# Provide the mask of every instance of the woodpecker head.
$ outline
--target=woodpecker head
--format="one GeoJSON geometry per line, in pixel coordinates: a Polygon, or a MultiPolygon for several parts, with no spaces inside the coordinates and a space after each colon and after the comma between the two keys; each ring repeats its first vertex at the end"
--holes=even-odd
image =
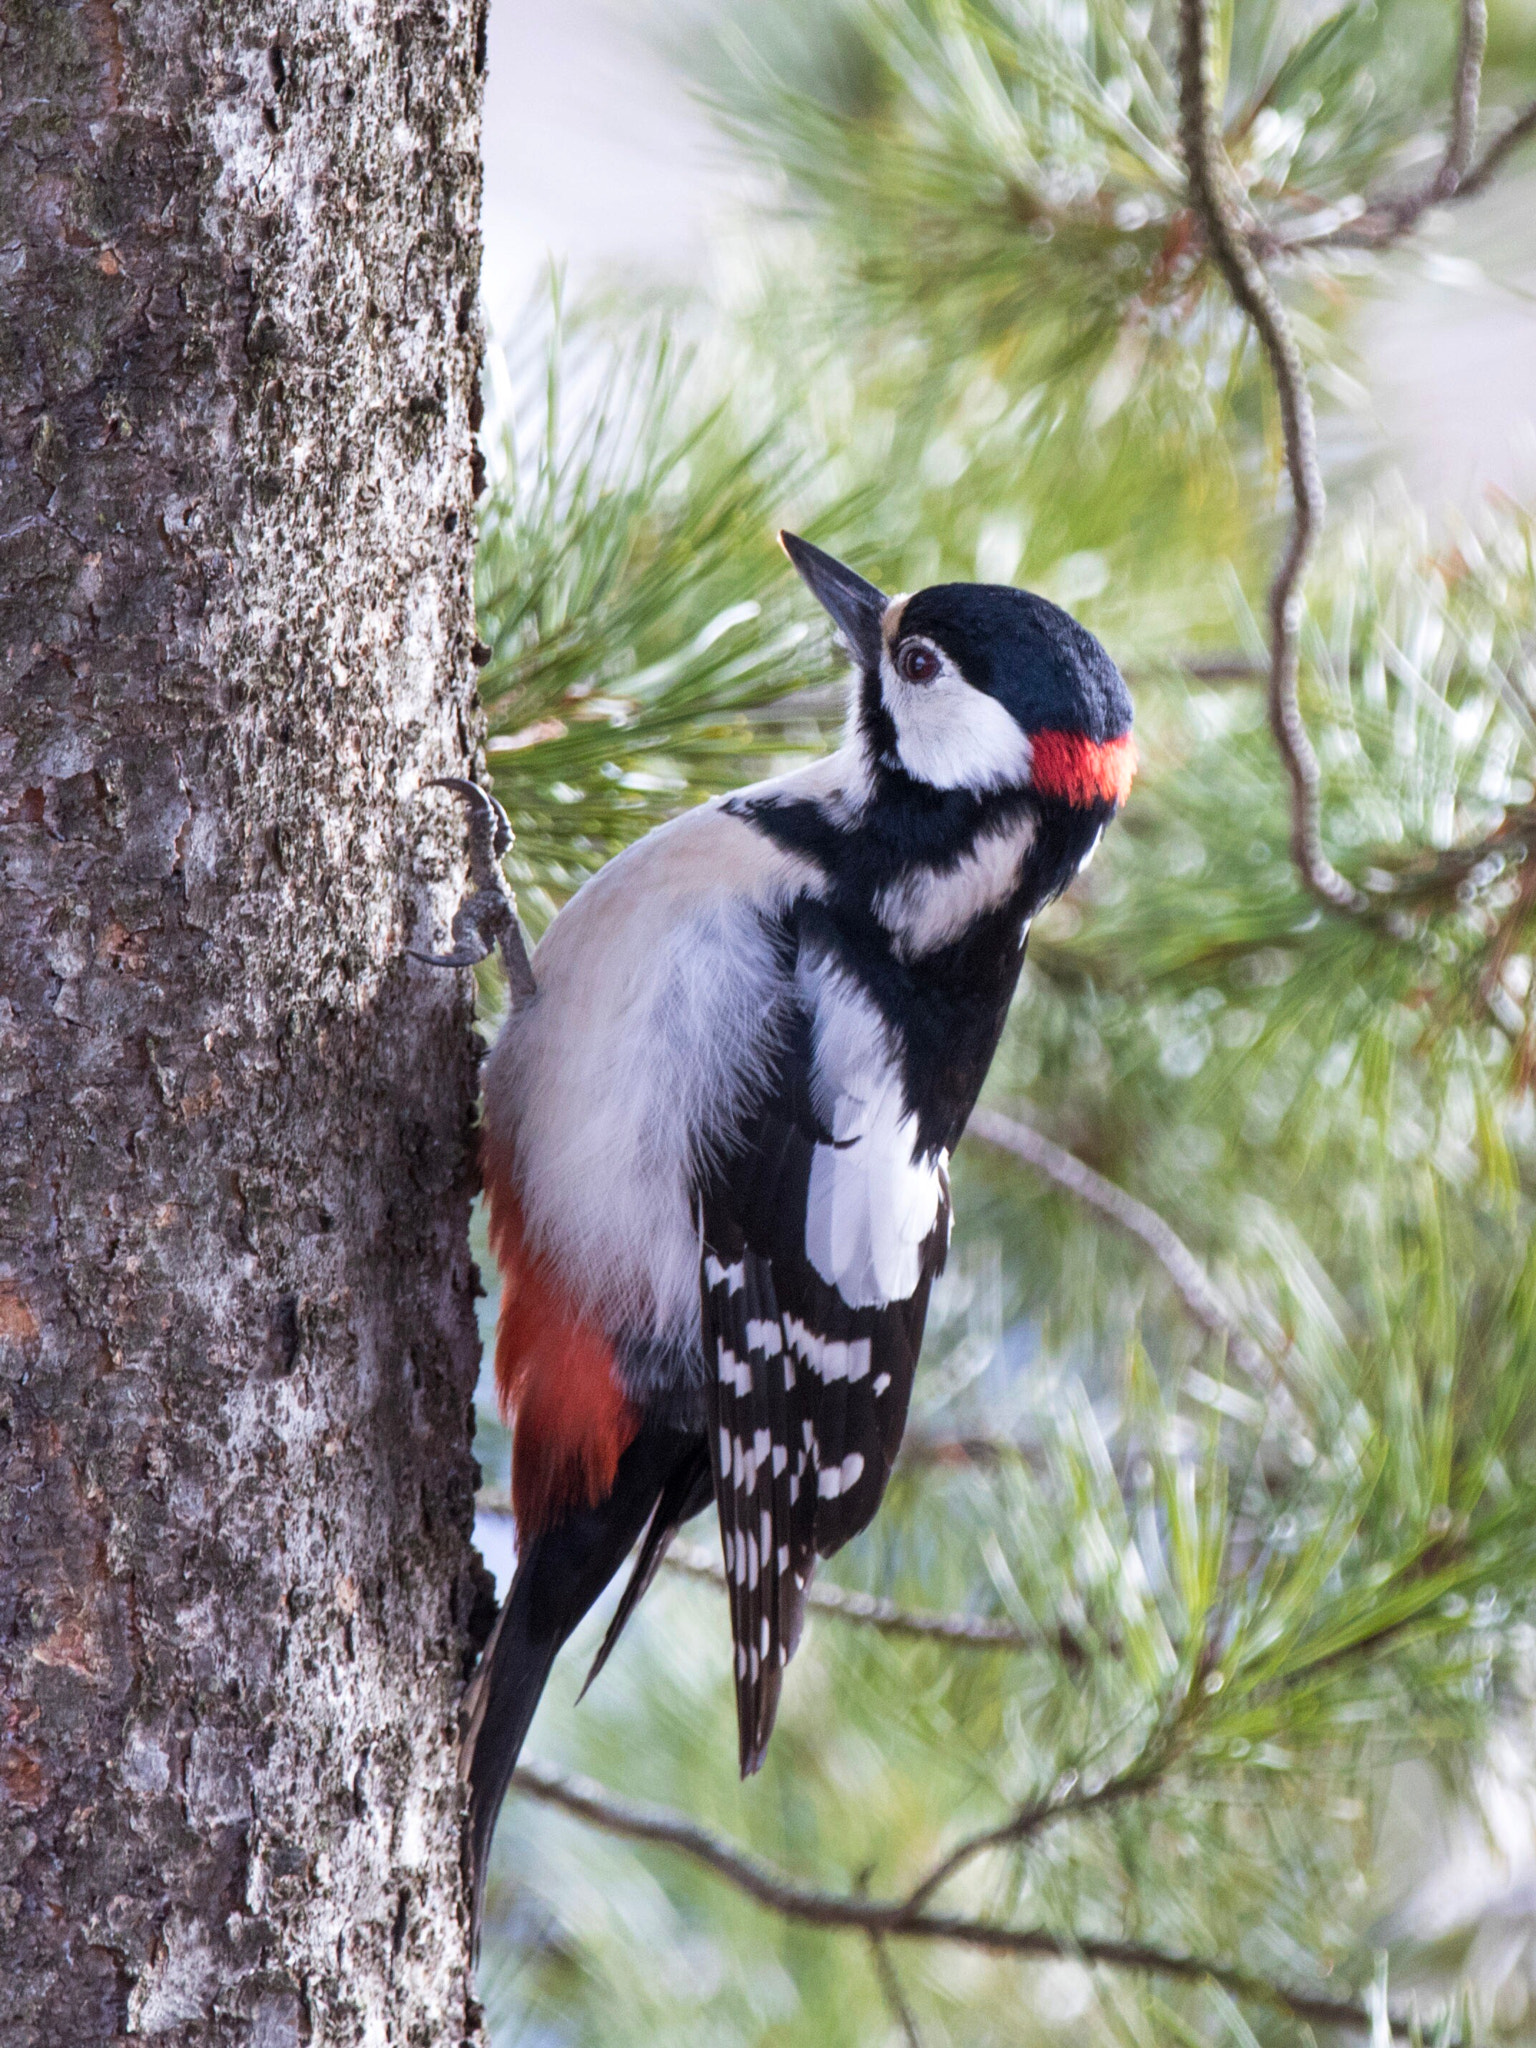
{"type": "Polygon", "coordinates": [[[858,724],[871,755],[882,767],[939,790],[968,790],[977,794],[1025,789],[1076,809],[1113,809],[1125,801],[1135,767],[1131,701],[1124,682],[1102,645],[1068,614],[1037,595],[1003,585],[943,584],[891,599],[823,551],[784,532],[780,541],[804,581],[835,622],[859,670],[858,724]]]}

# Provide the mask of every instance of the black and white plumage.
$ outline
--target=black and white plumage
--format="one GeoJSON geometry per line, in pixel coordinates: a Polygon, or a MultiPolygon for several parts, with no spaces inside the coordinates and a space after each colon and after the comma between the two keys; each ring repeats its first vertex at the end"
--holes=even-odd
{"type": "Polygon", "coordinates": [[[687,813],[608,864],[558,916],[534,956],[535,997],[511,1015],[486,1067],[485,1173],[504,1288],[497,1375],[514,1423],[514,1491],[525,1560],[477,1685],[469,1774],[477,1875],[499,1801],[555,1650],[652,1515],[637,1567],[598,1661],[606,1656],[677,1525],[715,1496],[725,1543],[743,1773],[761,1763],[813,1566],[869,1523],[900,1445],[932,1282],[943,1265],[950,1229],[948,1166],[999,1040],[1032,918],[1086,860],[1129,787],[1131,703],[1100,644],[1063,612],[1026,592],[953,584],[892,600],[813,546],[783,537],[794,564],[838,625],[856,663],[847,735],[832,757],[687,813]]]}

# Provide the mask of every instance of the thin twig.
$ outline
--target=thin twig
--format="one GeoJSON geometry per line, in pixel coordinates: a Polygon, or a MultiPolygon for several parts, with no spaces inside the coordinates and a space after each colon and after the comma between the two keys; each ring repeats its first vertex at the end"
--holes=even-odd
{"type": "Polygon", "coordinates": [[[1192,680],[1203,682],[1248,682],[1260,680],[1266,675],[1264,668],[1239,655],[1185,659],[1174,665],[1192,680]]]}
{"type": "Polygon", "coordinates": [[[1232,1361],[1249,1377],[1266,1385],[1275,1378],[1275,1365],[1245,1332],[1210,1281],[1199,1261],[1161,1215],[1028,1125],[984,1107],[974,1111],[967,1127],[967,1134],[1023,1160],[1139,1242],[1159,1261],[1192,1318],[1210,1335],[1225,1343],[1232,1361]]]}
{"type": "Polygon", "coordinates": [[[1123,1771],[1087,1792],[1073,1782],[1068,1789],[1022,1807],[1003,1824],[966,1836],[919,1881],[903,1902],[907,1912],[919,1912],[958,1871],[983,1854],[995,1849],[1017,1846],[1062,1819],[1076,1818],[1148,1792],[1162,1779],[1176,1747],[1172,1735],[1166,1733],[1155,1750],[1147,1748],[1123,1771]]]}
{"type": "Polygon", "coordinates": [[[1451,121],[1445,147],[1433,173],[1412,192],[1373,196],[1351,218],[1318,232],[1288,236],[1280,243],[1265,242],[1267,251],[1278,254],[1336,246],[1382,250],[1407,236],[1431,207],[1472,197],[1485,188],[1509,154],[1536,126],[1536,102],[1524,109],[1474,164],[1473,160],[1480,114],[1481,75],[1487,35],[1486,0],[1462,0],[1455,79],[1452,92],[1451,121]]]}
{"type": "Polygon", "coordinates": [[[1298,685],[1301,578],[1322,523],[1326,501],[1317,452],[1315,418],[1301,354],[1287,316],[1254,251],[1231,192],[1235,181],[1225,155],[1213,98],[1214,45],[1209,0],[1179,0],[1180,127],[1191,197],[1211,254],[1236,301],[1256,329],[1268,358],[1279,398],[1286,463],[1293,498],[1290,533],[1269,593],[1270,657],[1269,712],[1272,731],[1291,785],[1291,853],[1306,888],[1331,910],[1362,910],[1366,900],[1335,868],[1322,847],[1320,824],[1320,768],[1299,709],[1298,685]]]}
{"type": "Polygon", "coordinates": [[[1043,1472],[1047,1463],[1044,1447],[1040,1442],[995,1435],[958,1435],[909,1430],[902,1440],[899,1455],[901,1465],[916,1467],[1019,1464],[1043,1472]]]}
{"type": "Polygon", "coordinates": [[[884,1936],[872,1931],[869,1938],[875,1975],[886,2003],[901,2029],[908,2048],[924,2048],[913,2013],[907,2002],[884,1936]]]}
{"type": "Polygon", "coordinates": [[[1370,202],[1357,217],[1316,235],[1291,237],[1281,243],[1243,215],[1237,185],[1223,146],[1214,90],[1214,44],[1210,0],[1179,0],[1180,129],[1191,198],[1211,255],[1234,298],[1259,335],[1276,386],[1292,501],[1291,529],[1269,593],[1270,656],[1269,712],[1272,731],[1291,785],[1291,858],[1308,890],[1328,908],[1358,914],[1369,909],[1367,898],[1334,868],[1321,843],[1320,768],[1299,708],[1298,684],[1302,578],[1327,511],[1310,389],[1293,329],[1262,265],[1260,250],[1276,254],[1331,244],[1381,248],[1404,236],[1432,206],[1480,192],[1510,153],[1536,128],[1536,102],[1526,108],[1474,163],[1487,29],[1487,0],[1461,0],[1457,59],[1448,138],[1435,172],[1414,192],[1370,202]]]}
{"type": "MultiPolygon", "coordinates": [[[[831,1892],[803,1885],[709,1829],[674,1811],[621,1799],[598,1784],[525,1760],[512,1779],[517,1788],[619,1836],[674,1848],[784,1917],[832,1929],[853,1929],[869,1937],[952,1942],[995,1954],[1063,1958],[1193,1982],[1215,1982],[1233,1994],[1314,2024],[1369,2033],[1373,2016],[1362,2003],[1293,1991],[1223,1963],[1139,1943],[1037,1929],[1019,1929],[976,1920],[914,1912],[906,1902],[831,1892]]],[[[1393,2017],[1392,2031],[1406,2037],[1407,2022],[1393,2017]]]]}
{"type": "MultiPolygon", "coordinates": [[[[1302,240],[1302,246],[1336,245],[1381,249],[1407,236],[1429,209],[1465,194],[1471,174],[1479,117],[1482,67],[1487,37],[1487,0],[1461,0],[1456,72],[1452,93],[1450,127],[1443,153],[1433,173],[1415,191],[1372,199],[1358,215],[1323,235],[1302,240]]],[[[1485,183],[1491,172],[1486,156],[1476,173],[1485,183]]]]}
{"type": "MultiPolygon", "coordinates": [[[[806,1592],[806,1604],[815,1610],[896,1636],[940,1641],[953,1646],[1025,1651],[1059,1646],[1060,1638],[1025,1634],[1009,1622],[960,1614],[905,1610],[887,1600],[813,1581],[806,1592]]],[[[724,1585],[725,1577],[722,1563],[705,1547],[674,1543],[664,1561],[669,1570],[724,1585]]]]}
{"type": "Polygon", "coordinates": [[[1463,199],[1474,196],[1485,188],[1510,154],[1536,131],[1536,101],[1531,101],[1489,147],[1482,157],[1460,182],[1456,197],[1463,199]]]}
{"type": "Polygon", "coordinates": [[[1486,49],[1488,22],[1486,0],[1461,0],[1461,19],[1450,131],[1440,166],[1431,182],[1429,205],[1452,196],[1459,190],[1472,164],[1477,139],[1483,61],[1486,49]]]}

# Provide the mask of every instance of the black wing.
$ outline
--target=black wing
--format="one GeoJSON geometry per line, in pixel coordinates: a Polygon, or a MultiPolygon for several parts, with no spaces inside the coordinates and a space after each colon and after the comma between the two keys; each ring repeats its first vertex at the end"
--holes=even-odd
{"type": "Polygon", "coordinates": [[[905,1110],[900,1070],[884,1026],[850,974],[830,954],[803,943],[796,978],[796,1003],[769,1089],[702,1191],[702,1296],[715,1492],[720,1514],[733,1632],[742,1773],[758,1769],[772,1729],[784,1668],[799,1639],[805,1593],[817,1555],[829,1556],[870,1521],[882,1497],[902,1437],[932,1281],[947,1250],[950,1208],[945,1155],[914,1156],[917,1120],[905,1110]]]}

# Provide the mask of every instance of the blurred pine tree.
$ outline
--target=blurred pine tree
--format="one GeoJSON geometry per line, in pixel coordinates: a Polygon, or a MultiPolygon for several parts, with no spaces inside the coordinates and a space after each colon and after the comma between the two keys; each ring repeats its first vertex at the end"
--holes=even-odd
{"type": "MultiPolygon", "coordinates": [[[[1536,895],[1536,529],[1507,502],[1447,536],[1362,474],[1347,421],[1324,409],[1321,456],[1337,501],[1304,585],[1298,703],[1320,765],[1320,844],[1361,913],[1319,906],[1290,857],[1295,796],[1268,727],[1266,585],[1291,528],[1286,409],[1191,198],[1180,128],[1180,22],[1166,0],[755,0],[686,58],[765,196],[729,233],[731,289],[666,317],[630,299],[527,323],[481,555],[491,770],[518,830],[514,869],[537,925],[597,862],[676,807],[827,738],[839,712],[832,653],[770,541],[776,523],[802,525],[890,588],[951,576],[1023,582],[1074,608],[1133,678],[1143,767],[1129,812],[1089,876],[1040,922],[980,1129],[956,1160],[957,1226],[902,1466],[875,1527],[836,1561],[837,1598],[814,1612],[762,1777],[736,1783],[724,1610],[697,1555],[664,1579],[580,1716],[581,1643],[556,1677],[531,1747],[607,1789],[532,1764],[502,1838],[481,1975],[497,2043],[1282,2042],[1422,2011],[1426,2038],[1532,2037],[1536,1911],[1463,1853],[1467,1820],[1498,1778],[1507,1862],[1536,1872],[1527,1724],[1536,1671],[1536,1140],[1532,898],[1536,895]],[[1443,1908],[1424,1887],[1454,1850],[1464,1897],[1443,1908]],[[889,1607],[986,1621],[914,1633],[889,1607]]],[[[1424,212],[1519,166],[1532,40],[1496,14],[1478,141],[1482,0],[1360,0],[1332,11],[1244,0],[1215,11],[1218,199],[1271,279],[1320,402],[1347,377],[1347,315],[1424,212]]],[[[488,1421],[484,1454],[494,1501],[505,1444],[488,1421]]]]}

